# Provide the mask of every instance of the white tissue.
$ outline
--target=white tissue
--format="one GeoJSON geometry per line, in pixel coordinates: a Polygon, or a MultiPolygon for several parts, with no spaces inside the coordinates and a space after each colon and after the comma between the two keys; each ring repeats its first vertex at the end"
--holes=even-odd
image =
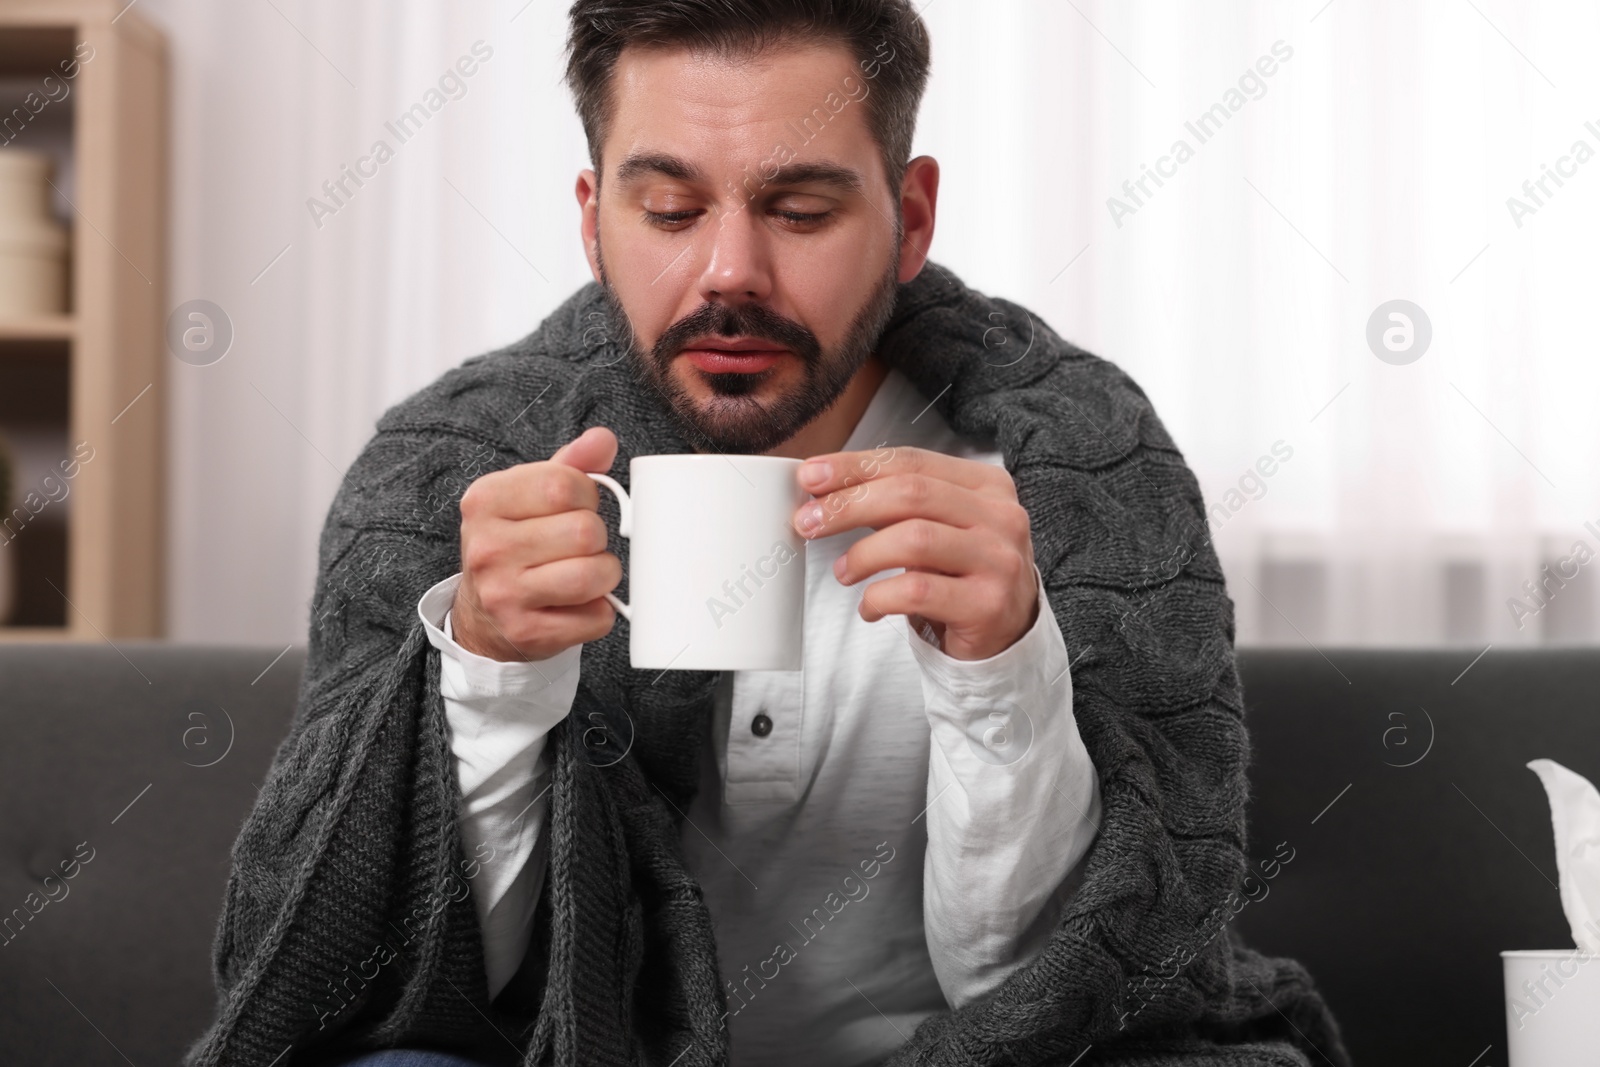
{"type": "Polygon", "coordinates": [[[1587,779],[1549,759],[1536,759],[1525,765],[1539,776],[1546,790],[1552,814],[1561,901],[1577,947],[1587,954],[1600,953],[1600,793],[1587,779]]]}

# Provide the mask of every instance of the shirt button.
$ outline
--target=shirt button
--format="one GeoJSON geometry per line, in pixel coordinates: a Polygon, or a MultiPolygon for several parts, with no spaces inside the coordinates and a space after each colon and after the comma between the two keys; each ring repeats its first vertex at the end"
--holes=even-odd
{"type": "Polygon", "coordinates": [[[752,719],[751,728],[753,734],[758,737],[764,737],[770,734],[773,724],[771,718],[764,713],[759,713],[752,719]]]}

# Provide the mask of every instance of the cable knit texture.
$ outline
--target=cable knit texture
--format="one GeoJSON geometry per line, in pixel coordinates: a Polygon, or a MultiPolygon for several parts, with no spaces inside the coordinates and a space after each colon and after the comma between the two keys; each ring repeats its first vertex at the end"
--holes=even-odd
{"type": "MultiPolygon", "coordinates": [[[[460,800],[439,687],[439,659],[414,611],[421,592],[459,569],[459,498],[471,480],[491,470],[543,459],[591,425],[611,427],[621,444],[613,475],[626,484],[630,456],[693,451],[685,428],[637,378],[594,284],[585,285],[523,341],[465,362],[387,412],[339,487],[322,533],[307,660],[294,720],[236,842],[214,952],[218,1015],[185,1057],[187,1065],[307,1065],[340,1051],[395,1046],[446,1048],[502,1064],[691,1065],[728,1063],[725,1005],[709,913],[678,846],[712,712],[714,672],[631,670],[625,621],[583,648],[575,709],[550,735],[549,863],[529,955],[513,981],[491,1003],[469,879],[494,858],[464,856],[456,819],[460,800]]],[[[912,380],[959,435],[996,442],[1032,520],[1036,559],[1071,657],[1077,727],[1099,773],[1104,815],[1081,882],[1044,951],[983,1001],[927,1019],[890,1058],[893,1065],[1348,1065],[1336,1023],[1301,965],[1246,949],[1228,927],[1244,880],[1248,742],[1233,649],[1233,609],[1209,538],[1199,486],[1141,389],[1121,369],[1066,342],[1020,306],[977,293],[932,262],[901,291],[878,353],[912,380]]],[[[627,561],[610,496],[600,496],[614,551],[627,561]]]]}

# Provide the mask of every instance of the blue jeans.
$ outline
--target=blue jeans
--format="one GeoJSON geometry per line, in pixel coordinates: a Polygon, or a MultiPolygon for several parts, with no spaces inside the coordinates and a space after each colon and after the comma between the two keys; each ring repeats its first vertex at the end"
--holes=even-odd
{"type": "Polygon", "coordinates": [[[351,1059],[340,1061],[338,1067],[484,1067],[479,1061],[472,1060],[450,1053],[432,1050],[402,1049],[388,1049],[360,1054],[351,1059]]]}

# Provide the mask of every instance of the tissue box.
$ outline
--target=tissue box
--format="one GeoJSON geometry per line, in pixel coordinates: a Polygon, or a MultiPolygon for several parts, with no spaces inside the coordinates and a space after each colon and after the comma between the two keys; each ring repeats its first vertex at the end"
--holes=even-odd
{"type": "Polygon", "coordinates": [[[1600,955],[1586,954],[1577,949],[1502,951],[1507,1014],[1508,1067],[1591,1067],[1600,1059],[1600,955]]]}

